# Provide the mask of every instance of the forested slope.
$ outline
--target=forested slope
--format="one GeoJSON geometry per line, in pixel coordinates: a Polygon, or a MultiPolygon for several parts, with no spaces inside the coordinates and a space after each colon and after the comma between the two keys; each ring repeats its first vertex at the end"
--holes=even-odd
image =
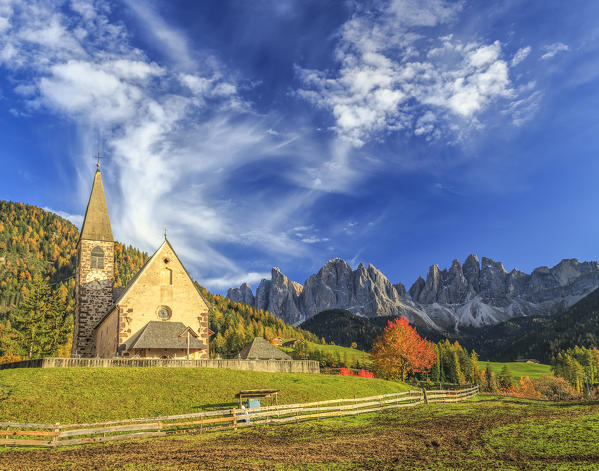
{"type": "Polygon", "coordinates": [[[497,356],[509,360],[520,358],[534,358],[548,363],[560,351],[578,346],[590,348],[599,347],[599,288],[579,301],[557,317],[540,325],[537,329],[522,337],[507,347],[497,356]]]}

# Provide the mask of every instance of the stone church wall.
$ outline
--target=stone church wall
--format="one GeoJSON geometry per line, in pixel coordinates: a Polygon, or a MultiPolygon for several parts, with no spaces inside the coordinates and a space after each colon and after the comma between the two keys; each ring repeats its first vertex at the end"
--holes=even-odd
{"type": "Polygon", "coordinates": [[[73,354],[90,357],[95,356],[94,334],[93,330],[102,317],[106,314],[113,304],[112,291],[114,280],[114,242],[93,241],[82,239],[79,246],[76,279],[75,328],[73,346],[73,354]],[[98,246],[104,251],[104,269],[91,269],[91,250],[98,246]]]}
{"type": "Polygon", "coordinates": [[[115,356],[117,347],[118,310],[116,307],[95,331],[96,356],[103,358],[110,358],[115,356]]]}
{"type": "Polygon", "coordinates": [[[45,358],[0,364],[0,369],[25,368],[81,367],[187,367],[216,368],[277,373],[320,373],[319,362],[312,360],[241,360],[235,359],[213,360],[140,359],[114,358],[110,359],[90,358],[45,358]]]}

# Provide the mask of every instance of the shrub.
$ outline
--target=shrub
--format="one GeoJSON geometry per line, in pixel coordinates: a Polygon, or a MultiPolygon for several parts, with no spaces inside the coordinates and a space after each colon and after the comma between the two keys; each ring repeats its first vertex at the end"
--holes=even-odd
{"type": "Polygon", "coordinates": [[[358,375],[360,377],[371,378],[375,378],[375,374],[373,372],[366,370],[362,368],[359,372],[358,375]]]}
{"type": "Polygon", "coordinates": [[[341,369],[340,367],[339,375],[344,376],[356,376],[368,378],[375,378],[375,374],[371,372],[364,369],[361,369],[357,374],[347,368],[343,367],[341,369]]]}
{"type": "Polygon", "coordinates": [[[581,399],[581,395],[574,389],[570,383],[563,378],[552,376],[541,376],[543,377],[537,378],[532,381],[535,389],[549,400],[557,401],[581,399]]]}
{"type": "Polygon", "coordinates": [[[340,370],[339,375],[344,376],[355,376],[355,374],[350,370],[348,368],[342,367],[340,370]]]}
{"type": "Polygon", "coordinates": [[[0,364],[21,361],[22,359],[20,356],[16,355],[8,354],[4,354],[4,355],[0,357],[0,364]]]}
{"type": "Polygon", "coordinates": [[[518,392],[521,397],[530,398],[541,398],[544,396],[540,392],[536,390],[534,384],[528,376],[524,377],[521,377],[519,381],[519,390],[518,392]]]}

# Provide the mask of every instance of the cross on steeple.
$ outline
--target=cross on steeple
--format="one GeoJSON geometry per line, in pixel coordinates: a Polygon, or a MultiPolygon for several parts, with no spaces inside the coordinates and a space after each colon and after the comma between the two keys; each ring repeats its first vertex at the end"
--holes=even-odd
{"type": "Polygon", "coordinates": [[[102,158],[99,151],[98,150],[97,156],[94,157],[94,159],[97,159],[97,169],[101,168],[100,167],[100,162],[102,158]]]}

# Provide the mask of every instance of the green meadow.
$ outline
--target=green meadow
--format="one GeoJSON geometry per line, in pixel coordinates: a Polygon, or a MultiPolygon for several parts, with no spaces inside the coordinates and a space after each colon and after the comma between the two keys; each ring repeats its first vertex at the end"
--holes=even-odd
{"type": "Polygon", "coordinates": [[[252,389],[279,389],[278,404],[308,402],[340,398],[363,397],[402,391],[411,389],[405,384],[375,379],[347,377],[319,374],[272,373],[202,368],[162,368],[158,367],[120,368],[76,368],[22,369],[0,370],[0,420],[7,421],[46,423],[70,423],[190,413],[208,410],[231,408],[237,404],[234,395],[241,390],[252,389]]]}
{"type": "Polygon", "coordinates": [[[519,362],[490,362],[480,361],[478,366],[482,369],[486,368],[487,364],[490,366],[492,371],[499,375],[505,365],[508,367],[514,379],[527,376],[531,378],[535,378],[548,375],[553,375],[550,365],[533,363],[519,362]]]}

